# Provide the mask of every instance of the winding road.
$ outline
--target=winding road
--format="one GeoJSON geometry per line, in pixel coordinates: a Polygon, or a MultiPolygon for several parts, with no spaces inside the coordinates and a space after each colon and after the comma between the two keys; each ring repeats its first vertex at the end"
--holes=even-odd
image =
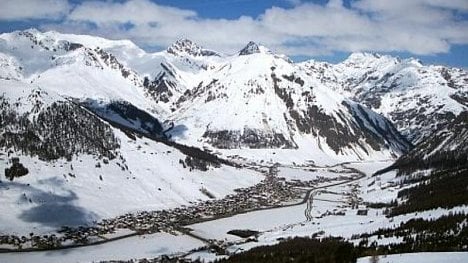
{"type": "MultiPolygon", "coordinates": [[[[235,214],[223,215],[203,219],[197,222],[198,223],[206,222],[234,216],[240,214],[263,210],[277,209],[302,205],[308,203],[304,212],[307,221],[312,221],[312,216],[311,214],[314,194],[317,190],[324,189],[335,186],[347,184],[364,178],[366,174],[360,170],[346,166],[346,164],[350,164],[350,162],[346,162],[344,163],[339,163],[332,166],[314,166],[306,167],[286,165],[280,167],[283,167],[306,170],[307,168],[318,169],[324,169],[336,167],[342,167],[348,170],[347,174],[355,173],[355,174],[359,175],[351,179],[317,187],[303,188],[307,190],[303,199],[297,203],[278,205],[270,207],[261,207],[239,212],[235,214]]],[[[54,248],[37,248],[15,249],[0,249],[0,253],[21,253],[45,251],[62,250],[99,245],[140,235],[146,235],[142,233],[135,232],[124,235],[81,244],[75,244],[65,245],[54,248]]],[[[278,166],[268,166],[260,165],[256,167],[247,165],[238,164],[216,157],[216,159],[223,163],[230,165],[239,165],[247,169],[254,169],[260,167],[268,169],[268,175],[272,176],[276,176],[278,166]]],[[[184,224],[180,226],[176,226],[176,229],[183,233],[199,240],[209,245],[215,245],[213,241],[201,237],[190,232],[184,224]]],[[[109,123],[115,127],[124,130],[125,132],[136,133],[140,135],[156,141],[168,144],[168,143],[161,139],[138,131],[131,130],[116,123],[109,123]]],[[[184,151],[189,148],[193,151],[193,147],[189,147],[181,145],[177,145],[179,150],[184,151]]],[[[203,151],[209,158],[209,154],[203,151]]],[[[174,146],[175,142],[170,145],[174,146]]]]}

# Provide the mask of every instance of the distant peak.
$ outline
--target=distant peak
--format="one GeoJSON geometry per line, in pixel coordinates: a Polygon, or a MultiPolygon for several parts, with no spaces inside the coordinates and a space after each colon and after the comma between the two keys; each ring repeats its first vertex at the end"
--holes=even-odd
{"type": "Polygon", "coordinates": [[[348,63],[352,63],[356,64],[367,63],[374,61],[397,63],[401,61],[400,60],[399,58],[388,55],[384,55],[376,53],[364,52],[354,52],[343,62],[348,63]]]}
{"type": "Polygon", "coordinates": [[[190,48],[196,49],[200,49],[201,47],[196,44],[196,43],[189,39],[185,38],[181,38],[174,42],[171,46],[174,47],[190,48]]]}
{"type": "Polygon", "coordinates": [[[33,35],[42,34],[42,32],[35,28],[28,28],[30,29],[26,29],[21,31],[16,31],[19,32],[21,33],[19,34],[31,34],[33,35]]]}
{"type": "Polygon", "coordinates": [[[411,57],[406,60],[409,63],[413,64],[417,66],[422,66],[424,64],[422,60],[421,60],[417,58],[411,57]]]}
{"type": "Polygon", "coordinates": [[[204,49],[191,40],[190,39],[182,38],[173,43],[172,45],[167,48],[167,52],[174,55],[185,54],[191,55],[194,56],[219,56],[219,54],[215,52],[210,50],[204,49]]]}
{"type": "Polygon", "coordinates": [[[250,41],[239,53],[239,55],[248,55],[256,53],[260,53],[260,48],[258,44],[252,41],[250,41]]]}
{"type": "Polygon", "coordinates": [[[257,53],[272,54],[272,52],[267,48],[261,45],[259,45],[255,42],[254,41],[250,41],[244,48],[240,50],[239,55],[241,56],[245,55],[249,55],[257,53]]]}
{"type": "Polygon", "coordinates": [[[180,39],[175,42],[170,46],[168,47],[167,52],[174,54],[183,53],[188,53],[190,54],[199,52],[202,48],[192,41],[184,38],[185,39],[180,39]]]}
{"type": "Polygon", "coordinates": [[[351,54],[349,54],[351,55],[347,58],[351,60],[362,59],[378,59],[382,57],[383,56],[377,53],[361,52],[355,52],[351,54]]]}

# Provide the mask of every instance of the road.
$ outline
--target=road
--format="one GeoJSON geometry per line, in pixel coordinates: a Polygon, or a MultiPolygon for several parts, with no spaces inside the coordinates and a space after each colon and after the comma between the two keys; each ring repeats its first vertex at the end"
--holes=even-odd
{"type": "MultiPolygon", "coordinates": [[[[254,209],[247,211],[227,216],[232,217],[240,214],[249,213],[257,211],[269,210],[278,209],[303,205],[307,203],[304,213],[307,221],[312,221],[312,217],[311,213],[312,209],[312,205],[315,195],[318,191],[337,186],[344,185],[357,181],[366,177],[365,173],[357,169],[341,165],[343,167],[349,170],[358,175],[357,177],[347,180],[339,182],[316,187],[309,188],[306,193],[304,197],[300,202],[267,208],[262,208],[254,209]]],[[[215,249],[222,254],[226,254],[227,252],[225,248],[219,246],[217,240],[208,239],[199,235],[195,234],[188,229],[184,228],[185,231],[179,231],[184,233],[207,244],[207,246],[215,249]]],[[[205,222],[213,221],[226,217],[220,217],[216,218],[212,218],[202,221],[205,222]]],[[[334,167],[338,167],[340,165],[334,165],[334,167]]],[[[320,167],[323,168],[329,168],[327,167],[320,167]]],[[[292,168],[289,165],[288,168],[292,168]]]]}
{"type": "MultiPolygon", "coordinates": [[[[308,189],[303,199],[297,203],[278,205],[271,207],[261,207],[239,212],[235,214],[223,215],[202,219],[196,222],[199,223],[211,221],[246,213],[263,210],[276,209],[301,205],[308,203],[305,213],[307,220],[311,220],[312,219],[310,215],[312,202],[313,202],[313,193],[318,190],[339,185],[344,185],[363,178],[366,176],[363,172],[357,169],[345,166],[349,162],[320,167],[318,166],[307,167],[289,166],[283,166],[286,167],[301,169],[308,168],[328,168],[341,166],[354,173],[358,174],[358,177],[348,180],[308,189]]],[[[179,144],[137,131],[131,130],[116,123],[110,123],[110,124],[128,133],[136,133],[141,136],[175,147],[185,153],[196,153],[211,161],[215,160],[217,162],[233,166],[237,166],[239,165],[227,160],[222,159],[218,157],[199,149],[179,144]]],[[[0,249],[0,253],[21,253],[56,250],[63,250],[90,246],[99,245],[140,235],[145,235],[141,233],[135,232],[126,235],[110,238],[83,244],[76,244],[66,245],[54,248],[29,248],[18,250],[20,249],[0,249]]],[[[188,233],[184,225],[177,227],[180,231],[192,237],[200,240],[209,245],[214,245],[213,241],[207,240],[192,233],[188,233]]],[[[269,173],[274,173],[277,166],[269,167],[262,166],[269,169],[269,173]]],[[[255,168],[247,165],[243,165],[244,168],[251,169],[255,168]]]]}

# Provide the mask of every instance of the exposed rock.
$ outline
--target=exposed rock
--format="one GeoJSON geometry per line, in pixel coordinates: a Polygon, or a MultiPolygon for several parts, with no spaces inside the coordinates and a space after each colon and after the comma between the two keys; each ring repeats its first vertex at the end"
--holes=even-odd
{"type": "Polygon", "coordinates": [[[241,56],[244,55],[248,55],[258,53],[260,53],[260,49],[258,45],[255,42],[251,41],[239,52],[240,57],[241,56]]]}
{"type": "Polygon", "coordinates": [[[204,133],[202,137],[206,139],[207,142],[214,146],[218,148],[226,149],[243,148],[241,147],[250,148],[297,148],[296,144],[290,139],[285,138],[283,134],[279,133],[268,133],[262,130],[244,128],[243,132],[234,130],[235,131],[230,130],[212,131],[208,130],[204,133]]]}

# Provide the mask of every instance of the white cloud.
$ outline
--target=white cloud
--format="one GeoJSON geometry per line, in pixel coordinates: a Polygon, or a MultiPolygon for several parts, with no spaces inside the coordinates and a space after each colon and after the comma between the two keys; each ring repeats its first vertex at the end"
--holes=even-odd
{"type": "Polygon", "coordinates": [[[0,20],[8,20],[13,21],[13,20],[36,19],[58,19],[62,17],[67,14],[71,7],[67,1],[68,0],[0,0],[0,20]]]}
{"type": "Polygon", "coordinates": [[[252,39],[275,50],[290,55],[309,55],[328,54],[338,51],[405,51],[417,54],[434,54],[449,51],[452,44],[468,44],[467,21],[460,19],[460,15],[468,12],[468,1],[464,0],[445,1],[441,0],[361,0],[353,2],[350,8],[344,7],[342,0],[331,0],[325,5],[293,0],[291,8],[271,7],[257,17],[244,16],[234,20],[202,18],[194,11],[159,5],[148,0],[128,0],[124,1],[87,1],[75,7],[62,24],[49,24],[46,28],[57,28],[62,31],[88,33],[114,38],[129,38],[143,46],[166,46],[181,37],[187,37],[207,47],[229,53],[235,52],[252,39]]]}
{"type": "Polygon", "coordinates": [[[75,8],[68,18],[68,19],[72,20],[91,21],[100,25],[105,25],[111,23],[120,23],[131,22],[137,24],[152,23],[165,23],[170,22],[174,23],[178,21],[194,18],[196,17],[196,13],[192,11],[158,5],[152,2],[145,0],[133,0],[121,3],[117,2],[89,1],[83,3],[75,8]]]}

